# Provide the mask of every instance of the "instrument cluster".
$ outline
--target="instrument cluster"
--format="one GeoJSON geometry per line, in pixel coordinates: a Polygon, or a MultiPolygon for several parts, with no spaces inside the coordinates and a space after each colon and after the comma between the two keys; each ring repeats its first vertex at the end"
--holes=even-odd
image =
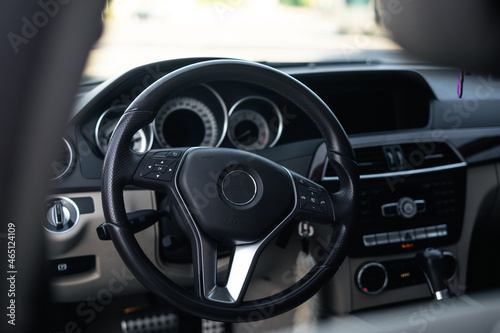
{"type": "MultiPolygon", "coordinates": [[[[134,136],[131,143],[131,148],[138,152],[146,152],[153,147],[160,148],[199,146],[208,146],[212,147],[227,146],[249,151],[256,151],[275,146],[280,138],[283,130],[283,116],[277,104],[267,97],[256,94],[246,95],[233,102],[227,104],[218,91],[209,85],[203,84],[186,90],[165,100],[158,113],[153,123],[139,130],[134,136]]],[[[108,143],[121,116],[128,106],[122,104],[110,107],[101,114],[95,126],[95,140],[100,152],[104,155],[107,149],[108,143]]]]}

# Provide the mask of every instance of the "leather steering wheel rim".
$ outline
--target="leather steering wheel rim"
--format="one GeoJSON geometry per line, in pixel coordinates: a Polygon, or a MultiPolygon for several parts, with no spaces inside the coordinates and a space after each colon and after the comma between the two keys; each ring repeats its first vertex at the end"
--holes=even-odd
{"type": "Polygon", "coordinates": [[[190,65],[169,73],[154,83],[136,98],[124,113],[113,134],[104,163],[102,181],[102,197],[104,213],[112,240],[119,254],[129,269],[143,285],[168,302],[183,310],[203,318],[229,322],[258,320],[271,317],[285,312],[299,305],[314,295],[334,274],[346,256],[355,219],[358,203],[358,188],[359,176],[352,148],[342,127],[328,106],[311,90],[294,78],[275,69],[261,64],[238,60],[211,60],[190,65]],[[123,189],[125,185],[132,184],[136,170],[144,156],[132,151],[129,144],[136,131],[153,121],[166,96],[171,95],[195,84],[208,83],[216,81],[237,81],[256,85],[274,91],[299,107],[315,124],[324,138],[330,163],[337,174],[340,182],[340,191],[330,194],[335,213],[335,236],[327,247],[327,254],[306,276],[289,288],[277,294],[254,301],[243,301],[233,304],[223,304],[204,299],[192,291],[182,288],[167,278],[145,255],[128,227],[123,198],[123,189]]]}

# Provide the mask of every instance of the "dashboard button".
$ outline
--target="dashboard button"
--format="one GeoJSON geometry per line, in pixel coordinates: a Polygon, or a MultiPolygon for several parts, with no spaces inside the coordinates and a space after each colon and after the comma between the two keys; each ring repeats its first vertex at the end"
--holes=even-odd
{"type": "Polygon", "coordinates": [[[389,243],[399,243],[401,240],[400,235],[398,231],[394,231],[396,232],[390,232],[388,233],[389,243]]]}
{"type": "Polygon", "coordinates": [[[424,228],[426,229],[427,238],[433,238],[437,237],[437,231],[435,226],[432,226],[424,228]]]}
{"type": "Polygon", "coordinates": [[[66,276],[85,272],[94,269],[96,264],[95,257],[94,255],[89,255],[87,256],[71,257],[59,259],[52,260],[48,261],[49,273],[51,277],[66,276]]]}
{"type": "Polygon", "coordinates": [[[426,231],[425,228],[416,228],[415,231],[415,239],[419,240],[426,239],[427,237],[426,231]]]}
{"type": "Polygon", "coordinates": [[[415,240],[415,234],[413,229],[407,229],[409,230],[400,231],[400,233],[401,241],[404,242],[411,241],[415,240]]]}
{"type": "Polygon", "coordinates": [[[426,208],[425,200],[415,200],[416,207],[417,209],[417,213],[420,213],[425,212],[426,208]]]}
{"type": "Polygon", "coordinates": [[[377,245],[384,245],[389,243],[388,237],[387,233],[379,233],[375,235],[376,239],[377,245]]]}
{"type": "Polygon", "coordinates": [[[437,225],[436,228],[436,232],[438,237],[442,237],[447,236],[447,225],[445,224],[441,224],[443,225],[437,225]]]}
{"type": "Polygon", "coordinates": [[[375,235],[364,235],[363,238],[363,242],[366,247],[376,246],[376,240],[375,235]]]}

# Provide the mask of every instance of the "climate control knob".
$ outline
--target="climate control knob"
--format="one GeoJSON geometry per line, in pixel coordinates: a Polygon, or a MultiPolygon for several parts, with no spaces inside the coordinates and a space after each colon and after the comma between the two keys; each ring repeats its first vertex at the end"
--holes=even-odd
{"type": "Polygon", "coordinates": [[[364,293],[372,295],[378,294],[384,290],[387,286],[388,280],[388,275],[385,266],[377,262],[371,262],[362,265],[358,270],[356,277],[356,283],[359,289],[364,293]]]}
{"type": "Polygon", "coordinates": [[[416,215],[417,211],[417,206],[415,201],[411,198],[407,197],[402,197],[398,202],[397,210],[399,215],[404,218],[411,218],[416,215]]]}

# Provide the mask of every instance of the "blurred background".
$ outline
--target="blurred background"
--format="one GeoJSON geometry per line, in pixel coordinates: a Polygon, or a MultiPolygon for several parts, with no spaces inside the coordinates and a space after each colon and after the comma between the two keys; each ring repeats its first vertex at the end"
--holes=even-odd
{"type": "Polygon", "coordinates": [[[280,62],[305,62],[328,61],[345,62],[366,60],[366,50],[399,50],[398,46],[388,39],[375,23],[374,0],[109,0],[104,16],[104,33],[91,52],[84,76],[96,78],[106,78],[137,66],[156,61],[184,57],[231,57],[257,61],[280,62]]]}

